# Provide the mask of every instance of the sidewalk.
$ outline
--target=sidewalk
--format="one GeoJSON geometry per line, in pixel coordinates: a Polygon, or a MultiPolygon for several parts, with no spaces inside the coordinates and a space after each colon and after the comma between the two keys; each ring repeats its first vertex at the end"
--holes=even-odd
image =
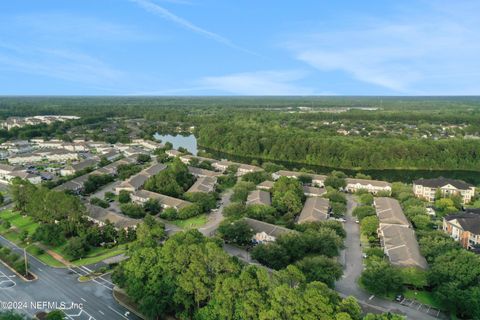
{"type": "Polygon", "coordinates": [[[44,245],[40,243],[36,243],[36,245],[42,249],[54,258],[54,259],[68,267],[72,266],[73,265],[69,261],[65,259],[59,254],[50,249],[44,245]]]}

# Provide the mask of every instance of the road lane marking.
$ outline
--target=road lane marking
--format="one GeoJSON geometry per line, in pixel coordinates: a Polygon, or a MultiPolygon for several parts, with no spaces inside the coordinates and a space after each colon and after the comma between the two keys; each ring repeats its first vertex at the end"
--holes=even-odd
{"type": "Polygon", "coordinates": [[[371,295],[369,298],[369,300],[372,300],[375,296],[376,295],[371,295]]]}
{"type": "Polygon", "coordinates": [[[108,308],[117,314],[121,316],[125,319],[129,319],[129,318],[119,312],[111,307],[112,306],[108,306],[108,308]]]}
{"type": "Polygon", "coordinates": [[[82,301],[87,302],[84,298],[81,298],[82,301]]]}
{"type": "Polygon", "coordinates": [[[99,312],[99,313],[103,315],[105,315],[104,312],[103,313],[100,309],[99,312]]]}
{"type": "Polygon", "coordinates": [[[80,268],[86,270],[87,272],[91,272],[93,271],[85,266],[80,266],[80,268]]]}

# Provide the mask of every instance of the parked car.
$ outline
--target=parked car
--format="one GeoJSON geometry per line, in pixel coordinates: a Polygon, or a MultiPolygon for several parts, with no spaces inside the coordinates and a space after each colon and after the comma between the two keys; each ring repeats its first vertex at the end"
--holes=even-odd
{"type": "Polygon", "coordinates": [[[400,302],[402,302],[404,300],[404,296],[402,294],[398,294],[397,296],[396,294],[395,301],[400,302]]]}

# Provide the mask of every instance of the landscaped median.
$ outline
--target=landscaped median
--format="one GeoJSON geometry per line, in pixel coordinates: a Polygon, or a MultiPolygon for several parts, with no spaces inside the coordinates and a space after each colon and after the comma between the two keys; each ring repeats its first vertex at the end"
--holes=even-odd
{"type": "Polygon", "coordinates": [[[30,217],[21,215],[20,213],[9,210],[5,210],[0,213],[0,234],[8,240],[21,248],[25,248],[28,253],[36,258],[46,265],[57,268],[67,267],[71,264],[78,266],[97,263],[105,259],[124,253],[126,249],[126,245],[119,245],[111,248],[101,247],[94,248],[88,252],[84,258],[72,261],[68,260],[64,251],[66,244],[61,245],[56,247],[52,247],[37,243],[28,244],[22,240],[22,235],[26,233],[31,236],[40,225],[30,217]]]}
{"type": "Polygon", "coordinates": [[[25,281],[33,281],[37,279],[37,276],[28,270],[28,264],[25,260],[23,256],[14,252],[9,248],[0,246],[0,262],[16,274],[25,281]]]}

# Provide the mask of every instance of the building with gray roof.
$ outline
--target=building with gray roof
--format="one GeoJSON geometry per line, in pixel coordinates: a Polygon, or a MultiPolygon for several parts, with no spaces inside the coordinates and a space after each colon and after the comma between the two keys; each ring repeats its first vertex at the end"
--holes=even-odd
{"type": "Polygon", "coordinates": [[[301,224],[301,223],[322,221],[327,220],[329,216],[329,200],[321,197],[308,197],[305,202],[304,206],[298,218],[297,223],[301,224]]]}
{"type": "Polygon", "coordinates": [[[247,198],[246,204],[248,205],[252,205],[257,204],[270,206],[271,204],[271,197],[269,192],[262,190],[258,190],[258,189],[250,192],[247,198]]]}

